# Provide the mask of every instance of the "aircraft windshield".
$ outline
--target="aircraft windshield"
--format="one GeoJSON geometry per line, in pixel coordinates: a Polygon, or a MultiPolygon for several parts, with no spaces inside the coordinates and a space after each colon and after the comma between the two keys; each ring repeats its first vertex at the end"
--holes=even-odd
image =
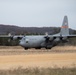
{"type": "Polygon", "coordinates": [[[25,39],[25,37],[23,37],[22,40],[23,42],[25,39]]]}

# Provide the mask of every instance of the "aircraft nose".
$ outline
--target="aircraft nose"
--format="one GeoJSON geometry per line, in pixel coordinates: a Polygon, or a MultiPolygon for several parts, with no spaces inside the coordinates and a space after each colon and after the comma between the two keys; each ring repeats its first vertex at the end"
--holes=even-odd
{"type": "Polygon", "coordinates": [[[22,46],[24,46],[24,42],[20,41],[19,45],[22,46]]]}

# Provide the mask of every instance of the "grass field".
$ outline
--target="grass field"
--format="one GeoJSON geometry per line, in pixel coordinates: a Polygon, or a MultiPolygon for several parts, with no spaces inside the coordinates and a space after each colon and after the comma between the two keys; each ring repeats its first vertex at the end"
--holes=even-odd
{"type": "Polygon", "coordinates": [[[9,46],[0,46],[0,75],[76,75],[76,47],[74,46],[57,46],[53,48],[50,50],[51,49],[46,50],[46,49],[37,50],[33,49],[30,49],[26,51],[21,47],[19,46],[16,47],[16,46],[9,47],[11,46],[7,47],[9,46]]]}
{"type": "Polygon", "coordinates": [[[26,50],[20,46],[0,46],[0,55],[19,55],[30,54],[31,53],[35,54],[42,53],[40,54],[47,53],[76,53],[76,46],[57,46],[51,49],[44,49],[46,48],[38,49],[34,49],[34,48],[26,50]]]}
{"type": "Polygon", "coordinates": [[[28,68],[24,69],[20,67],[16,69],[11,70],[13,69],[7,70],[0,70],[0,75],[76,75],[76,67],[70,68],[40,68],[40,69],[36,67],[37,68],[28,68]]]}
{"type": "Polygon", "coordinates": [[[6,69],[15,68],[21,66],[24,68],[31,67],[41,67],[39,68],[44,67],[42,68],[53,67],[51,68],[55,67],[54,68],[57,66],[58,67],[69,67],[67,68],[72,67],[73,64],[76,64],[76,53],[53,53],[45,52],[47,53],[43,52],[45,53],[29,53],[23,54],[19,55],[21,54],[17,55],[18,54],[14,55],[9,54],[11,55],[0,55],[0,69],[6,69]]]}

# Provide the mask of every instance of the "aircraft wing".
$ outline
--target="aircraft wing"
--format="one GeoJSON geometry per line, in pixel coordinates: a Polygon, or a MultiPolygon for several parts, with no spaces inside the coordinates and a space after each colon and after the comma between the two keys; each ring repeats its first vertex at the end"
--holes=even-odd
{"type": "Polygon", "coordinates": [[[59,41],[64,41],[70,38],[72,38],[76,37],[76,35],[63,35],[58,34],[54,35],[51,35],[45,36],[47,42],[48,41],[56,41],[54,40],[59,41]]]}
{"type": "Polygon", "coordinates": [[[57,37],[65,37],[69,38],[76,37],[76,35],[71,34],[70,36],[70,34],[66,35],[63,35],[59,33],[54,35],[49,35],[47,36],[51,38],[52,36],[52,38],[57,37]]]}
{"type": "Polygon", "coordinates": [[[13,40],[17,39],[21,39],[25,36],[21,35],[0,35],[0,38],[8,38],[13,40]]]}
{"type": "Polygon", "coordinates": [[[67,35],[64,37],[71,38],[76,37],[76,35],[68,35],[67,37],[67,35]]]}

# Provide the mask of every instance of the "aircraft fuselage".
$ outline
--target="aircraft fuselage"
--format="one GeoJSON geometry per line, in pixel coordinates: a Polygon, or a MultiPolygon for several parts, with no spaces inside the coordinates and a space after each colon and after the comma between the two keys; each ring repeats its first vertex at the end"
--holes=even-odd
{"type": "Polygon", "coordinates": [[[19,44],[23,47],[26,48],[40,48],[44,46],[45,44],[45,40],[44,36],[39,36],[41,35],[37,36],[26,36],[21,39],[19,44]]]}

